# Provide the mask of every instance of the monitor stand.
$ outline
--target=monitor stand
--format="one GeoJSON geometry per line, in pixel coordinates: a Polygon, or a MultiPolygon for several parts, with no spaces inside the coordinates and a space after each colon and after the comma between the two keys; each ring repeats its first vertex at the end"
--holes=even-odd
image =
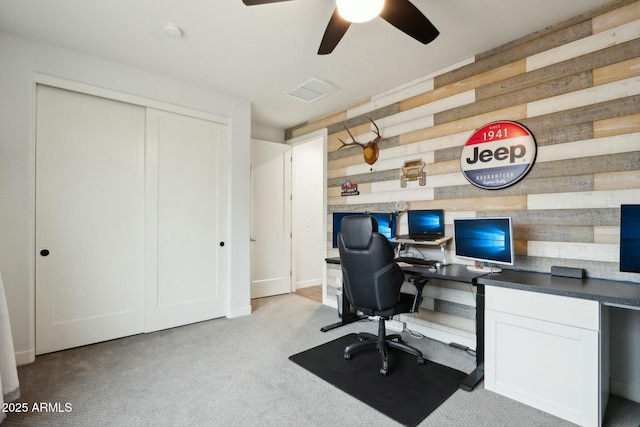
{"type": "Polygon", "coordinates": [[[496,266],[492,266],[485,264],[487,263],[480,262],[476,262],[475,265],[468,265],[466,268],[471,271],[477,272],[494,273],[498,273],[502,271],[502,268],[496,266]]]}

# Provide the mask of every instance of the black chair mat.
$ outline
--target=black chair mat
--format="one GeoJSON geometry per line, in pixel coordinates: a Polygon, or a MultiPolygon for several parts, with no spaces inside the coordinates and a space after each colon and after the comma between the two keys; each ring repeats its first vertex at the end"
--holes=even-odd
{"type": "Polygon", "coordinates": [[[364,349],[352,355],[351,360],[345,360],[343,356],[344,347],[357,341],[357,334],[350,334],[289,357],[290,360],[350,395],[405,426],[416,426],[458,389],[460,382],[467,376],[464,372],[427,360],[424,365],[418,365],[415,357],[395,349],[389,348],[389,373],[385,376],[378,374],[381,364],[380,357],[375,347],[364,349]]]}

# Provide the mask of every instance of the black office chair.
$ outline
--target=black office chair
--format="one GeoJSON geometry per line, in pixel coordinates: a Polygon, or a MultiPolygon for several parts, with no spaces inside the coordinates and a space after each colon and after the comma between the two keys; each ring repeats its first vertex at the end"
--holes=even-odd
{"type": "Polygon", "coordinates": [[[413,281],[417,291],[415,295],[401,293],[400,290],[405,278],[401,269],[394,261],[394,251],[386,238],[377,232],[378,226],[374,216],[346,216],[341,222],[341,231],[338,235],[338,245],[343,276],[343,286],[346,297],[350,304],[367,316],[379,316],[378,335],[363,333],[358,334],[358,342],[347,346],[344,351],[344,358],[348,360],[354,352],[367,347],[374,346],[378,348],[382,361],[380,374],[386,375],[389,369],[388,356],[388,346],[415,355],[419,364],[424,364],[424,358],[420,351],[403,343],[400,334],[386,335],[385,321],[398,314],[417,311],[421,301],[423,281],[413,281]]]}

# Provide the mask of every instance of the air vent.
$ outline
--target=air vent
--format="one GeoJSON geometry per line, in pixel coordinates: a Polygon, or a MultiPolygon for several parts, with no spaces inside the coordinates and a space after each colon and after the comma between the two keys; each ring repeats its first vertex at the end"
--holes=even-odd
{"type": "Polygon", "coordinates": [[[338,87],[328,82],[312,77],[303,82],[294,88],[285,92],[285,94],[294,98],[307,102],[313,102],[337,90],[338,87]]]}

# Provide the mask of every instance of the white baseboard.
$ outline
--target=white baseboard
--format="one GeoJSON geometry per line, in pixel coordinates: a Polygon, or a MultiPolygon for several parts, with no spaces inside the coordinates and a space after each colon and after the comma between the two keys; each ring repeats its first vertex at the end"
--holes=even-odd
{"type": "Polygon", "coordinates": [[[640,385],[634,384],[625,383],[625,382],[613,379],[610,379],[610,393],[617,396],[640,403],[640,385]]]}
{"type": "Polygon", "coordinates": [[[33,363],[35,360],[35,349],[30,349],[28,350],[19,352],[15,352],[16,363],[18,366],[33,363]]]}
{"type": "MultiPolygon", "coordinates": [[[[476,339],[475,334],[457,330],[440,325],[430,327],[428,322],[420,321],[416,322],[415,319],[401,315],[397,319],[398,323],[404,323],[404,329],[417,332],[425,336],[447,344],[454,342],[466,346],[475,351],[476,347],[476,339]]],[[[328,298],[323,295],[323,304],[336,309],[338,308],[337,299],[333,297],[328,298]]],[[[395,324],[393,324],[390,329],[394,329],[395,324]]]]}
{"type": "Polygon", "coordinates": [[[335,309],[339,308],[338,307],[338,303],[336,297],[334,296],[326,297],[328,296],[323,295],[323,305],[326,305],[335,309]]]}
{"type": "Polygon", "coordinates": [[[405,322],[400,321],[392,319],[390,320],[385,321],[385,326],[387,330],[395,331],[400,332],[404,331],[405,327],[405,322]]]}
{"type": "Polygon", "coordinates": [[[323,284],[322,283],[322,278],[318,278],[320,279],[315,279],[298,282],[295,283],[296,290],[297,289],[299,289],[314,286],[323,284]]]}
{"type": "Polygon", "coordinates": [[[246,305],[248,306],[238,307],[232,307],[226,317],[229,318],[234,318],[249,315],[252,313],[252,309],[251,305],[246,305]]]}
{"type": "Polygon", "coordinates": [[[438,325],[438,327],[431,327],[426,323],[411,322],[412,318],[401,316],[399,319],[405,321],[405,329],[417,332],[429,338],[448,344],[454,342],[466,346],[470,349],[475,351],[476,347],[476,341],[475,334],[471,334],[438,325]]]}

